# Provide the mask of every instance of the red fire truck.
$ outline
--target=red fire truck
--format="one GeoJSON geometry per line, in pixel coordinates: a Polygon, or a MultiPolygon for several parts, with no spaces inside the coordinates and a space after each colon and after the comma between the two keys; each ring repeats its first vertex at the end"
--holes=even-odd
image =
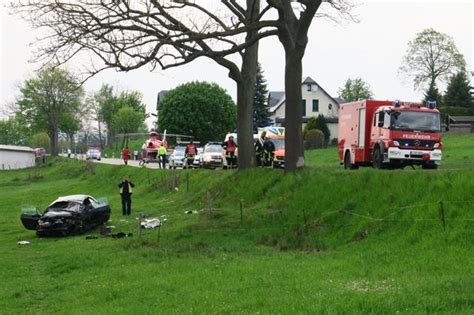
{"type": "Polygon", "coordinates": [[[371,165],[375,168],[402,168],[408,165],[419,165],[427,169],[436,169],[442,158],[442,151],[440,119],[439,112],[431,102],[427,108],[420,104],[395,101],[363,100],[340,105],[338,131],[339,131],[338,152],[341,163],[347,169],[354,169],[360,166],[367,166],[371,165]]]}

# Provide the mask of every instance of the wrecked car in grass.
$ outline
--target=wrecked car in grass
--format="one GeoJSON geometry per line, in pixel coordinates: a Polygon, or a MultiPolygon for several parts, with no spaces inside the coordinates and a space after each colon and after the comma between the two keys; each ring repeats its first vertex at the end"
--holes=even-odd
{"type": "Polygon", "coordinates": [[[48,206],[43,213],[39,213],[36,208],[29,208],[29,211],[22,211],[21,220],[25,228],[31,230],[36,230],[37,236],[64,236],[78,234],[82,233],[95,227],[103,224],[109,220],[111,211],[110,207],[106,201],[97,200],[89,195],[72,195],[60,197],[48,206]]]}

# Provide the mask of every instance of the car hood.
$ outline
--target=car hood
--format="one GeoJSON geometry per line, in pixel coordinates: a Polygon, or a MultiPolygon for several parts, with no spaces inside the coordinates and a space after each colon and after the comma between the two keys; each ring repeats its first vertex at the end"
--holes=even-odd
{"type": "Polygon", "coordinates": [[[51,218],[64,217],[72,217],[73,215],[73,213],[69,211],[48,211],[50,212],[46,212],[42,217],[42,218],[47,219],[51,218]]]}
{"type": "Polygon", "coordinates": [[[284,158],[285,154],[285,149],[280,148],[280,149],[275,150],[275,156],[283,156],[284,158]]]}

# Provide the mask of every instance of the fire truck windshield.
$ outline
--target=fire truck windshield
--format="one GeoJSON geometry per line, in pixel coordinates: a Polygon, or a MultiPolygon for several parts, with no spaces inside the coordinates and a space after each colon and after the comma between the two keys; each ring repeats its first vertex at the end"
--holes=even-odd
{"type": "Polygon", "coordinates": [[[432,112],[410,111],[396,111],[391,114],[391,121],[390,128],[396,130],[415,131],[436,132],[440,132],[440,122],[439,113],[432,112]]]}

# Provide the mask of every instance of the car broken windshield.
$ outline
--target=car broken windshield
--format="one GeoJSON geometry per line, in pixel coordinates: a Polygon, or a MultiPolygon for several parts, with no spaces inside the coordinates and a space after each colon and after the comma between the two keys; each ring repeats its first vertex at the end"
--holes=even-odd
{"type": "Polygon", "coordinates": [[[46,212],[53,212],[64,211],[79,212],[81,208],[81,204],[77,202],[71,201],[61,201],[55,203],[48,207],[48,208],[46,212]]]}

